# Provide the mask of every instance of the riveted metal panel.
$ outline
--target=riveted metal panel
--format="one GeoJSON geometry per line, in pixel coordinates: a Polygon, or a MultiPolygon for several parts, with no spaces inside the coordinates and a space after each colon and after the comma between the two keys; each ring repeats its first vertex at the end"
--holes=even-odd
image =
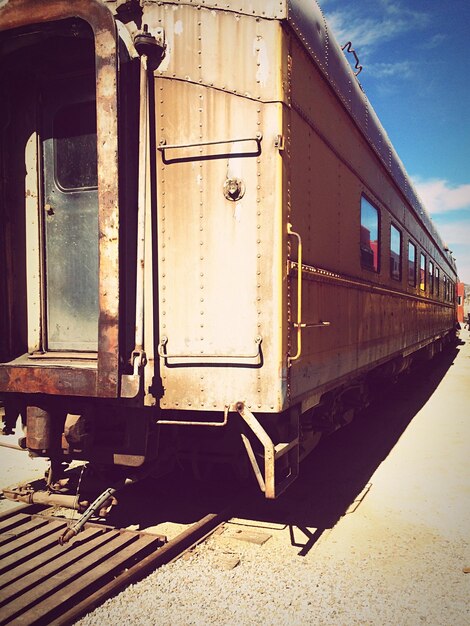
{"type": "Polygon", "coordinates": [[[406,189],[408,184],[406,179],[407,177],[405,169],[397,154],[396,158],[391,158],[391,172],[393,177],[399,184],[402,189],[406,189]]]}
{"type": "MultiPolygon", "coordinates": [[[[290,47],[291,108],[289,112],[289,166],[290,198],[289,219],[302,241],[303,249],[301,322],[301,354],[291,362],[289,373],[289,403],[310,402],[329,389],[400,353],[404,345],[421,344],[446,327],[446,318],[451,328],[451,316],[436,305],[435,311],[422,299],[403,293],[390,277],[386,263],[391,219],[402,222],[407,213],[406,226],[427,250],[437,253],[414,213],[404,208],[403,198],[390,176],[392,166],[396,169],[395,176],[400,177],[399,160],[371,108],[363,107],[362,123],[368,125],[368,137],[352,122],[348,106],[335,94],[336,88],[321,72],[298,37],[292,36],[290,47]],[[370,272],[361,267],[359,249],[361,194],[366,194],[381,212],[380,224],[383,266],[381,273],[370,272]],[[419,310],[427,320],[419,330],[419,310]]],[[[289,308],[291,325],[296,324],[298,265],[292,269],[289,308]]],[[[296,354],[298,334],[293,333],[290,354],[296,354]]],[[[413,204],[415,211],[419,212],[419,205],[413,204]]],[[[329,69],[333,65],[330,55],[329,69]]]]}
{"type": "MultiPolygon", "coordinates": [[[[217,0],[165,0],[165,5],[171,5],[188,6],[199,9],[225,10],[242,14],[269,19],[283,19],[286,15],[286,0],[235,0],[237,1],[228,0],[221,2],[217,0]]],[[[160,0],[157,3],[162,4],[160,0]]],[[[157,0],[153,0],[156,4],[157,0]]]]}
{"type": "Polygon", "coordinates": [[[388,195],[392,184],[385,180],[385,173],[379,168],[367,142],[332,92],[320,73],[299,44],[295,41],[291,44],[292,106],[292,162],[296,165],[291,169],[293,202],[293,212],[292,223],[305,239],[304,253],[307,262],[351,273],[361,273],[354,250],[350,248],[349,230],[354,225],[342,214],[343,207],[352,207],[346,215],[354,213],[362,190],[367,189],[370,195],[375,196],[376,190],[388,195]],[[356,177],[356,189],[347,189],[351,195],[349,201],[344,186],[352,176],[356,177]],[[340,244],[347,247],[339,259],[337,252],[340,244]],[[307,136],[309,140],[308,150],[304,146],[307,136]]]}
{"type": "Polygon", "coordinates": [[[443,249],[443,243],[422,206],[414,191],[410,190],[411,182],[406,174],[404,178],[399,174],[396,179],[394,174],[400,172],[400,161],[382,125],[369,102],[342,51],[332,34],[317,2],[303,2],[303,0],[287,0],[287,19],[298,39],[329,83],[346,110],[350,112],[359,129],[367,139],[380,160],[402,193],[408,198],[417,218],[434,238],[438,246],[443,249]],[[361,105],[364,111],[359,113],[361,105]]]}
{"type": "Polygon", "coordinates": [[[194,7],[183,4],[177,6],[166,4],[150,11],[149,15],[164,26],[167,48],[165,56],[157,71],[157,75],[180,79],[199,84],[203,84],[229,92],[262,101],[278,100],[282,95],[281,74],[279,70],[282,64],[279,41],[281,30],[280,23],[223,10],[208,10],[205,6],[198,10],[194,7]]]}
{"type": "Polygon", "coordinates": [[[368,138],[369,142],[385,168],[390,172],[390,146],[385,132],[381,125],[375,112],[370,103],[367,103],[368,109],[368,138]]]}
{"type": "Polygon", "coordinates": [[[367,133],[368,123],[368,107],[364,105],[364,99],[363,95],[362,90],[358,90],[354,88],[350,90],[350,111],[353,118],[355,122],[359,128],[363,129],[363,132],[367,133]]]}
{"type": "Polygon", "coordinates": [[[280,207],[279,154],[274,144],[280,120],[278,105],[261,105],[248,99],[190,83],[162,78],[156,81],[157,118],[159,147],[157,160],[159,269],[160,369],[164,391],[161,408],[220,410],[243,399],[258,410],[278,410],[283,403],[281,369],[282,308],[280,303],[282,286],[280,255],[280,207]],[[244,190],[239,199],[232,200],[223,193],[226,180],[240,180],[244,190]]]}
{"type": "Polygon", "coordinates": [[[319,5],[315,2],[303,2],[300,0],[288,0],[288,8],[287,17],[290,24],[305,48],[313,58],[318,66],[324,74],[329,75],[330,34],[325,19],[319,5]]]}
{"type": "Polygon", "coordinates": [[[160,120],[163,130],[160,135],[170,147],[162,147],[160,184],[162,196],[160,211],[162,227],[160,237],[162,252],[160,282],[162,296],[161,313],[165,320],[163,331],[169,338],[168,351],[174,353],[199,355],[219,353],[228,357],[232,354],[250,354],[255,351],[256,323],[256,254],[257,229],[256,201],[258,144],[256,140],[257,126],[256,110],[249,101],[236,99],[195,85],[173,81],[160,88],[160,120]],[[244,197],[234,203],[224,197],[223,189],[226,178],[236,178],[243,181],[246,189],[244,197]],[[236,309],[238,313],[231,321],[232,333],[225,333],[221,329],[236,309]],[[200,145],[214,140],[223,140],[220,145],[200,145]],[[239,143],[233,141],[245,135],[249,141],[239,143]],[[178,115],[171,115],[176,103],[178,115]],[[224,113],[218,117],[217,109],[224,113]],[[164,106],[167,101],[171,111],[164,106]]]}

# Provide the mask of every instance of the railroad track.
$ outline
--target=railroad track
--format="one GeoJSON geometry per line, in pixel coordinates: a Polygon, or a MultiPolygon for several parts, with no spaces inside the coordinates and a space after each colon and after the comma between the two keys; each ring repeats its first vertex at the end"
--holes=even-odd
{"type": "Polygon", "coordinates": [[[34,506],[20,506],[0,516],[0,625],[69,625],[121,590],[144,577],[160,566],[173,560],[214,532],[229,516],[228,509],[216,514],[209,514],[166,543],[162,536],[147,533],[118,529],[88,522],[83,531],[68,544],[64,546],[59,545],[58,539],[67,527],[67,520],[42,516],[34,506]]]}

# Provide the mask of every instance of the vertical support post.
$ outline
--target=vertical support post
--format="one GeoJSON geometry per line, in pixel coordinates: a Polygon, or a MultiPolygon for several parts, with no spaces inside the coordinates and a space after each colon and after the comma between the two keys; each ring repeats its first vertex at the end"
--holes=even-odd
{"type": "Polygon", "coordinates": [[[261,443],[264,449],[264,479],[249,439],[242,433],[242,439],[260,488],[268,499],[275,499],[286,490],[298,476],[299,464],[299,417],[297,412],[291,409],[289,417],[290,422],[289,426],[290,430],[294,430],[294,436],[291,441],[275,445],[256,417],[247,409],[243,402],[239,402],[235,405],[237,411],[261,443]],[[283,480],[276,484],[275,462],[287,453],[289,470],[283,480]]]}

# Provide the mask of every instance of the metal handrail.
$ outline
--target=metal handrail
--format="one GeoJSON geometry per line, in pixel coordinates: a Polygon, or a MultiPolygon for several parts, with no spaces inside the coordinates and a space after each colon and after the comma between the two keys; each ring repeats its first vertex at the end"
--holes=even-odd
{"type": "Polygon", "coordinates": [[[164,336],[163,335],[158,346],[158,355],[165,360],[170,359],[184,359],[188,358],[195,359],[205,359],[209,358],[214,359],[229,359],[233,358],[238,359],[253,359],[261,357],[261,350],[262,336],[255,336],[255,344],[257,345],[257,349],[256,353],[250,354],[231,354],[227,355],[213,354],[192,354],[176,353],[170,354],[165,351],[165,348],[168,342],[168,337],[164,336]]]}
{"type": "Polygon", "coordinates": [[[297,264],[298,264],[297,287],[297,320],[294,324],[294,326],[297,330],[296,337],[297,335],[297,350],[295,356],[288,356],[288,363],[289,365],[300,357],[302,348],[301,337],[302,339],[302,240],[300,234],[292,230],[292,224],[288,223],[287,228],[288,235],[296,237],[298,241],[298,259],[297,264]]]}
{"type": "Polygon", "coordinates": [[[184,144],[171,144],[167,145],[163,140],[156,150],[163,152],[170,149],[177,149],[197,147],[214,145],[218,145],[230,143],[237,143],[251,141],[255,141],[259,145],[262,139],[262,133],[257,133],[255,137],[250,137],[237,139],[233,139],[210,141],[201,142],[184,144]]]}

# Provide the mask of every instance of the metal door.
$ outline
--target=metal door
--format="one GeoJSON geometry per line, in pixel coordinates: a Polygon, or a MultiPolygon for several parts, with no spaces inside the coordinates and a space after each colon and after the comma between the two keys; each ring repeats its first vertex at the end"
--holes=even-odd
{"type": "Polygon", "coordinates": [[[96,351],[98,339],[98,218],[96,122],[95,81],[94,75],[64,78],[47,83],[43,92],[43,130],[42,139],[44,207],[43,251],[45,280],[43,285],[45,325],[44,345],[48,351],[96,351]]]}

